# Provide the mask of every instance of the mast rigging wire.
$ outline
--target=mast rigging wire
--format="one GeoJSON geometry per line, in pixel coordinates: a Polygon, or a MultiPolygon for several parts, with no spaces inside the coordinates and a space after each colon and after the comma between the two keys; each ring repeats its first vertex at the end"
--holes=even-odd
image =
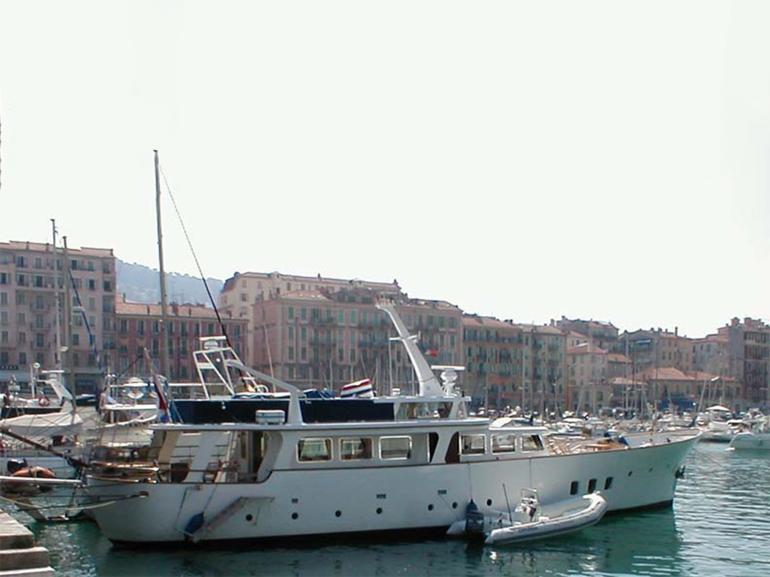
{"type": "Polygon", "coordinates": [[[217,318],[218,323],[229,347],[232,347],[228,334],[224,325],[205,276],[185,225],[164,171],[162,164],[159,163],[160,172],[163,178],[164,184],[170,198],[187,243],[190,250],[212,306],[217,318]]]}

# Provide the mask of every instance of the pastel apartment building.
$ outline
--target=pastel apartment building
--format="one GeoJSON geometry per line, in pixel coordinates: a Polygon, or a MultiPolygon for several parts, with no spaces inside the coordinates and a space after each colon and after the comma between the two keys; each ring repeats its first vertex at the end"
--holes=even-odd
{"type": "Polygon", "coordinates": [[[11,241],[0,243],[0,383],[8,383],[12,378],[21,383],[28,381],[30,364],[37,363],[45,369],[54,369],[63,363],[71,367],[77,392],[89,392],[97,387],[104,369],[114,360],[115,336],[115,302],[116,279],[115,257],[111,249],[91,248],[69,248],[68,253],[69,262],[65,264],[63,248],[59,247],[55,255],[52,244],[11,241]],[[71,277],[71,333],[65,335],[65,278],[68,269],[71,277]],[[57,310],[57,292],[60,305],[57,310]],[[59,348],[57,352],[57,327],[59,348]]]}
{"type": "MultiPolygon", "coordinates": [[[[394,386],[406,393],[416,392],[417,386],[412,368],[401,343],[391,340],[397,333],[386,314],[375,307],[375,301],[383,294],[378,290],[362,286],[341,286],[308,288],[277,292],[259,299],[253,304],[252,329],[250,336],[252,365],[259,370],[304,387],[339,391],[341,385],[366,378],[371,379],[378,394],[387,394],[394,386]]],[[[462,364],[461,310],[447,302],[416,299],[399,296],[397,309],[410,332],[419,335],[418,343],[431,364],[462,364]]]]}
{"type": "MultiPolygon", "coordinates": [[[[161,339],[160,335],[161,305],[133,303],[121,299],[116,302],[117,334],[117,349],[116,364],[111,367],[112,372],[121,377],[128,377],[136,375],[149,375],[162,370],[160,366],[160,353],[161,339]],[[148,351],[153,367],[147,367],[144,349],[148,351]]],[[[171,374],[166,376],[173,381],[198,380],[192,353],[201,348],[200,337],[224,335],[213,309],[204,306],[172,303],[167,308],[168,349],[171,374]]],[[[243,358],[247,352],[248,344],[246,337],[247,319],[234,319],[220,315],[232,348],[243,358]]]]}

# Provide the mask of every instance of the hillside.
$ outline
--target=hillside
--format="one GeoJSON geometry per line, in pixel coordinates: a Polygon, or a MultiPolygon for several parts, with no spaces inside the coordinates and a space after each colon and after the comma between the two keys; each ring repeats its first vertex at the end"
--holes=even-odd
{"type": "MultiPolygon", "coordinates": [[[[128,301],[138,302],[151,304],[160,302],[159,274],[157,269],[134,263],[127,263],[117,259],[117,289],[119,294],[124,294],[128,301]]],[[[205,287],[201,279],[190,275],[174,273],[167,273],[167,290],[169,302],[201,304],[211,306],[205,287]]],[[[206,279],[213,296],[216,299],[224,284],[222,280],[211,278],[206,279]]]]}

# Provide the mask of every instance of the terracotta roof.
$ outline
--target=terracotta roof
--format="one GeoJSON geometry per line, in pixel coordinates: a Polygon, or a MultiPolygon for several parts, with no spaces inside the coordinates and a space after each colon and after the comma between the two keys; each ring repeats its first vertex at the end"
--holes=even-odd
{"type": "MultiPolygon", "coordinates": [[[[167,311],[170,318],[191,318],[216,319],[216,314],[213,309],[200,305],[182,304],[184,305],[169,304],[167,311]]],[[[116,315],[134,316],[161,317],[161,304],[149,304],[118,301],[116,303],[116,315]]],[[[233,320],[228,316],[223,316],[223,320],[233,320]]]]}
{"type": "Polygon", "coordinates": [[[462,321],[464,326],[471,327],[482,327],[506,329],[510,330],[515,328],[514,326],[498,319],[494,317],[490,317],[475,315],[463,315],[462,321]]]}
{"type": "MultiPolygon", "coordinates": [[[[52,252],[52,246],[48,243],[43,243],[24,241],[12,241],[6,242],[0,242],[0,249],[15,250],[27,250],[39,252],[52,252]]],[[[86,247],[76,248],[72,247],[68,247],[71,256],[75,255],[77,256],[114,257],[113,249],[86,247]]],[[[59,246],[58,249],[60,255],[63,255],[63,247],[59,246]]]]}
{"type": "Polygon", "coordinates": [[[279,298],[285,300],[295,300],[318,301],[329,301],[331,300],[319,291],[315,290],[297,290],[284,293],[281,294],[279,298]]]}
{"type": "Polygon", "coordinates": [[[653,368],[647,369],[637,374],[637,378],[649,381],[655,380],[660,381],[668,380],[669,381],[693,381],[695,379],[677,368],[671,367],[663,367],[659,368],[653,368]]]}
{"type": "Polygon", "coordinates": [[[713,379],[718,377],[721,380],[727,382],[735,382],[735,379],[730,377],[722,377],[709,373],[701,371],[688,371],[687,374],[691,376],[694,380],[701,381],[710,381],[713,379]]]}
{"type": "Polygon", "coordinates": [[[613,353],[609,353],[607,358],[608,362],[625,363],[629,364],[632,362],[630,358],[623,354],[613,353]]]}
{"type": "Polygon", "coordinates": [[[607,351],[597,346],[590,342],[587,342],[574,347],[570,348],[566,351],[568,355],[578,355],[589,354],[606,355],[607,351]]]}

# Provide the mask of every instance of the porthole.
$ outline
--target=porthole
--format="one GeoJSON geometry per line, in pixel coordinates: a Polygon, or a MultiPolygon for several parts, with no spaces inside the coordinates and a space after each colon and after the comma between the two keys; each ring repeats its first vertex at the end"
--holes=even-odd
{"type": "Polygon", "coordinates": [[[588,483],[588,493],[592,493],[595,492],[596,488],[597,480],[595,479],[590,479],[588,483]]]}
{"type": "Polygon", "coordinates": [[[383,510],[381,507],[378,507],[376,510],[377,515],[382,514],[383,510]]]}
{"type": "Polygon", "coordinates": [[[604,489],[607,490],[611,489],[613,481],[613,477],[607,477],[604,484],[604,489]]]}
{"type": "Polygon", "coordinates": [[[629,471],[627,476],[630,477],[632,476],[633,472],[634,471],[629,471]]]}
{"type": "Polygon", "coordinates": [[[253,515],[251,514],[247,514],[245,518],[247,522],[249,522],[253,521],[253,515]]]}
{"type": "Polygon", "coordinates": [[[452,508],[455,509],[457,509],[458,505],[457,501],[452,503],[452,508]]]}
{"type": "Polygon", "coordinates": [[[335,516],[337,517],[340,517],[342,513],[340,510],[338,510],[335,512],[335,516]]]}
{"type": "Polygon", "coordinates": [[[298,513],[294,512],[293,514],[292,512],[291,518],[295,520],[298,519],[298,513]]]}
{"type": "Polygon", "coordinates": [[[575,495],[578,493],[579,487],[579,482],[577,481],[572,481],[570,487],[570,495],[575,495]]]}
{"type": "Polygon", "coordinates": [[[434,505],[432,504],[428,504],[428,511],[433,511],[434,507],[434,505]]]}
{"type": "Polygon", "coordinates": [[[493,499],[487,499],[486,504],[487,506],[491,506],[493,501],[491,500],[493,499]]]}

